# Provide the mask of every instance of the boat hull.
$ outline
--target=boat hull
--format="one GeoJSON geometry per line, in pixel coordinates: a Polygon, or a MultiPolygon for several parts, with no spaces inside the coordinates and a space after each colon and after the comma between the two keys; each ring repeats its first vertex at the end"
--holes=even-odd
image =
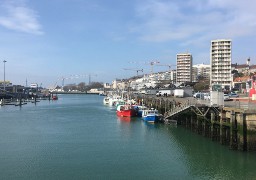
{"type": "Polygon", "coordinates": [[[117,116],[126,117],[133,117],[137,116],[137,114],[135,110],[134,109],[131,109],[127,110],[117,110],[116,112],[117,116]]]}
{"type": "Polygon", "coordinates": [[[143,110],[142,113],[143,120],[147,122],[152,122],[152,123],[160,121],[161,117],[161,116],[158,112],[158,110],[154,109],[146,109],[148,110],[143,110]]]}
{"type": "Polygon", "coordinates": [[[159,117],[158,115],[146,115],[148,116],[144,116],[143,119],[144,121],[149,122],[153,122],[151,123],[158,122],[160,118],[159,117]]]}

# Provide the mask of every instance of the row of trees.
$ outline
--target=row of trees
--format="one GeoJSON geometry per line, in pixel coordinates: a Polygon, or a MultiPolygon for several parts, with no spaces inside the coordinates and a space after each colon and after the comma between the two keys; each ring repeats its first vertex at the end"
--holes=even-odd
{"type": "MultiPolygon", "coordinates": [[[[98,88],[103,88],[103,86],[104,88],[103,83],[97,82],[91,82],[91,84],[90,85],[86,85],[86,83],[85,82],[81,82],[78,84],[69,84],[64,86],[63,89],[63,90],[67,92],[68,91],[76,91],[85,92],[91,89],[98,88]]],[[[56,87],[59,88],[61,87],[56,87]]]]}

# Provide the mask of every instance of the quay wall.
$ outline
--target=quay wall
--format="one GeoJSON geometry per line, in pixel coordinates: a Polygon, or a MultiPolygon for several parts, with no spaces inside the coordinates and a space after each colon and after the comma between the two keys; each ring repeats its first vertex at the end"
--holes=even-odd
{"type": "Polygon", "coordinates": [[[247,110],[238,108],[236,107],[232,107],[232,103],[228,107],[222,106],[218,107],[214,107],[201,103],[197,100],[193,98],[178,98],[170,97],[166,98],[150,97],[145,96],[136,98],[141,102],[147,106],[153,108],[158,109],[160,113],[164,115],[165,119],[165,123],[169,123],[175,121],[180,125],[192,131],[207,137],[213,141],[219,142],[219,143],[227,146],[231,149],[245,151],[256,151],[256,109],[247,110]],[[177,111],[177,114],[170,116],[170,112],[174,112],[177,111]],[[180,108],[182,110],[183,107],[187,107],[185,110],[178,113],[180,108]]]}

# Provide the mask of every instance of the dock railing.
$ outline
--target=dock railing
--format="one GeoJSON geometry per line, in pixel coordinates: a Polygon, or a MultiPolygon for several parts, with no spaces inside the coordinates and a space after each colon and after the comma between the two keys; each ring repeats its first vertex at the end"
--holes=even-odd
{"type": "Polygon", "coordinates": [[[165,118],[168,118],[175,115],[188,109],[193,106],[201,106],[207,104],[208,104],[207,101],[199,99],[193,98],[190,98],[186,99],[186,100],[179,103],[176,103],[175,106],[168,111],[164,114],[165,118]]]}

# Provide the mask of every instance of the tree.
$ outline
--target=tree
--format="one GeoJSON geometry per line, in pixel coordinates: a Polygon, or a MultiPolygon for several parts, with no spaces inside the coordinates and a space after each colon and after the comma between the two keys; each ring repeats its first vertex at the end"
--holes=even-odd
{"type": "Polygon", "coordinates": [[[82,92],[86,91],[85,90],[85,86],[86,88],[85,82],[81,82],[77,85],[77,89],[82,92]]]}
{"type": "Polygon", "coordinates": [[[98,82],[90,82],[92,83],[88,86],[92,89],[93,88],[103,88],[104,87],[102,83],[98,82]]]}
{"type": "Polygon", "coordinates": [[[198,91],[209,90],[209,81],[201,81],[197,83],[194,85],[194,91],[197,92],[198,91]]]}

